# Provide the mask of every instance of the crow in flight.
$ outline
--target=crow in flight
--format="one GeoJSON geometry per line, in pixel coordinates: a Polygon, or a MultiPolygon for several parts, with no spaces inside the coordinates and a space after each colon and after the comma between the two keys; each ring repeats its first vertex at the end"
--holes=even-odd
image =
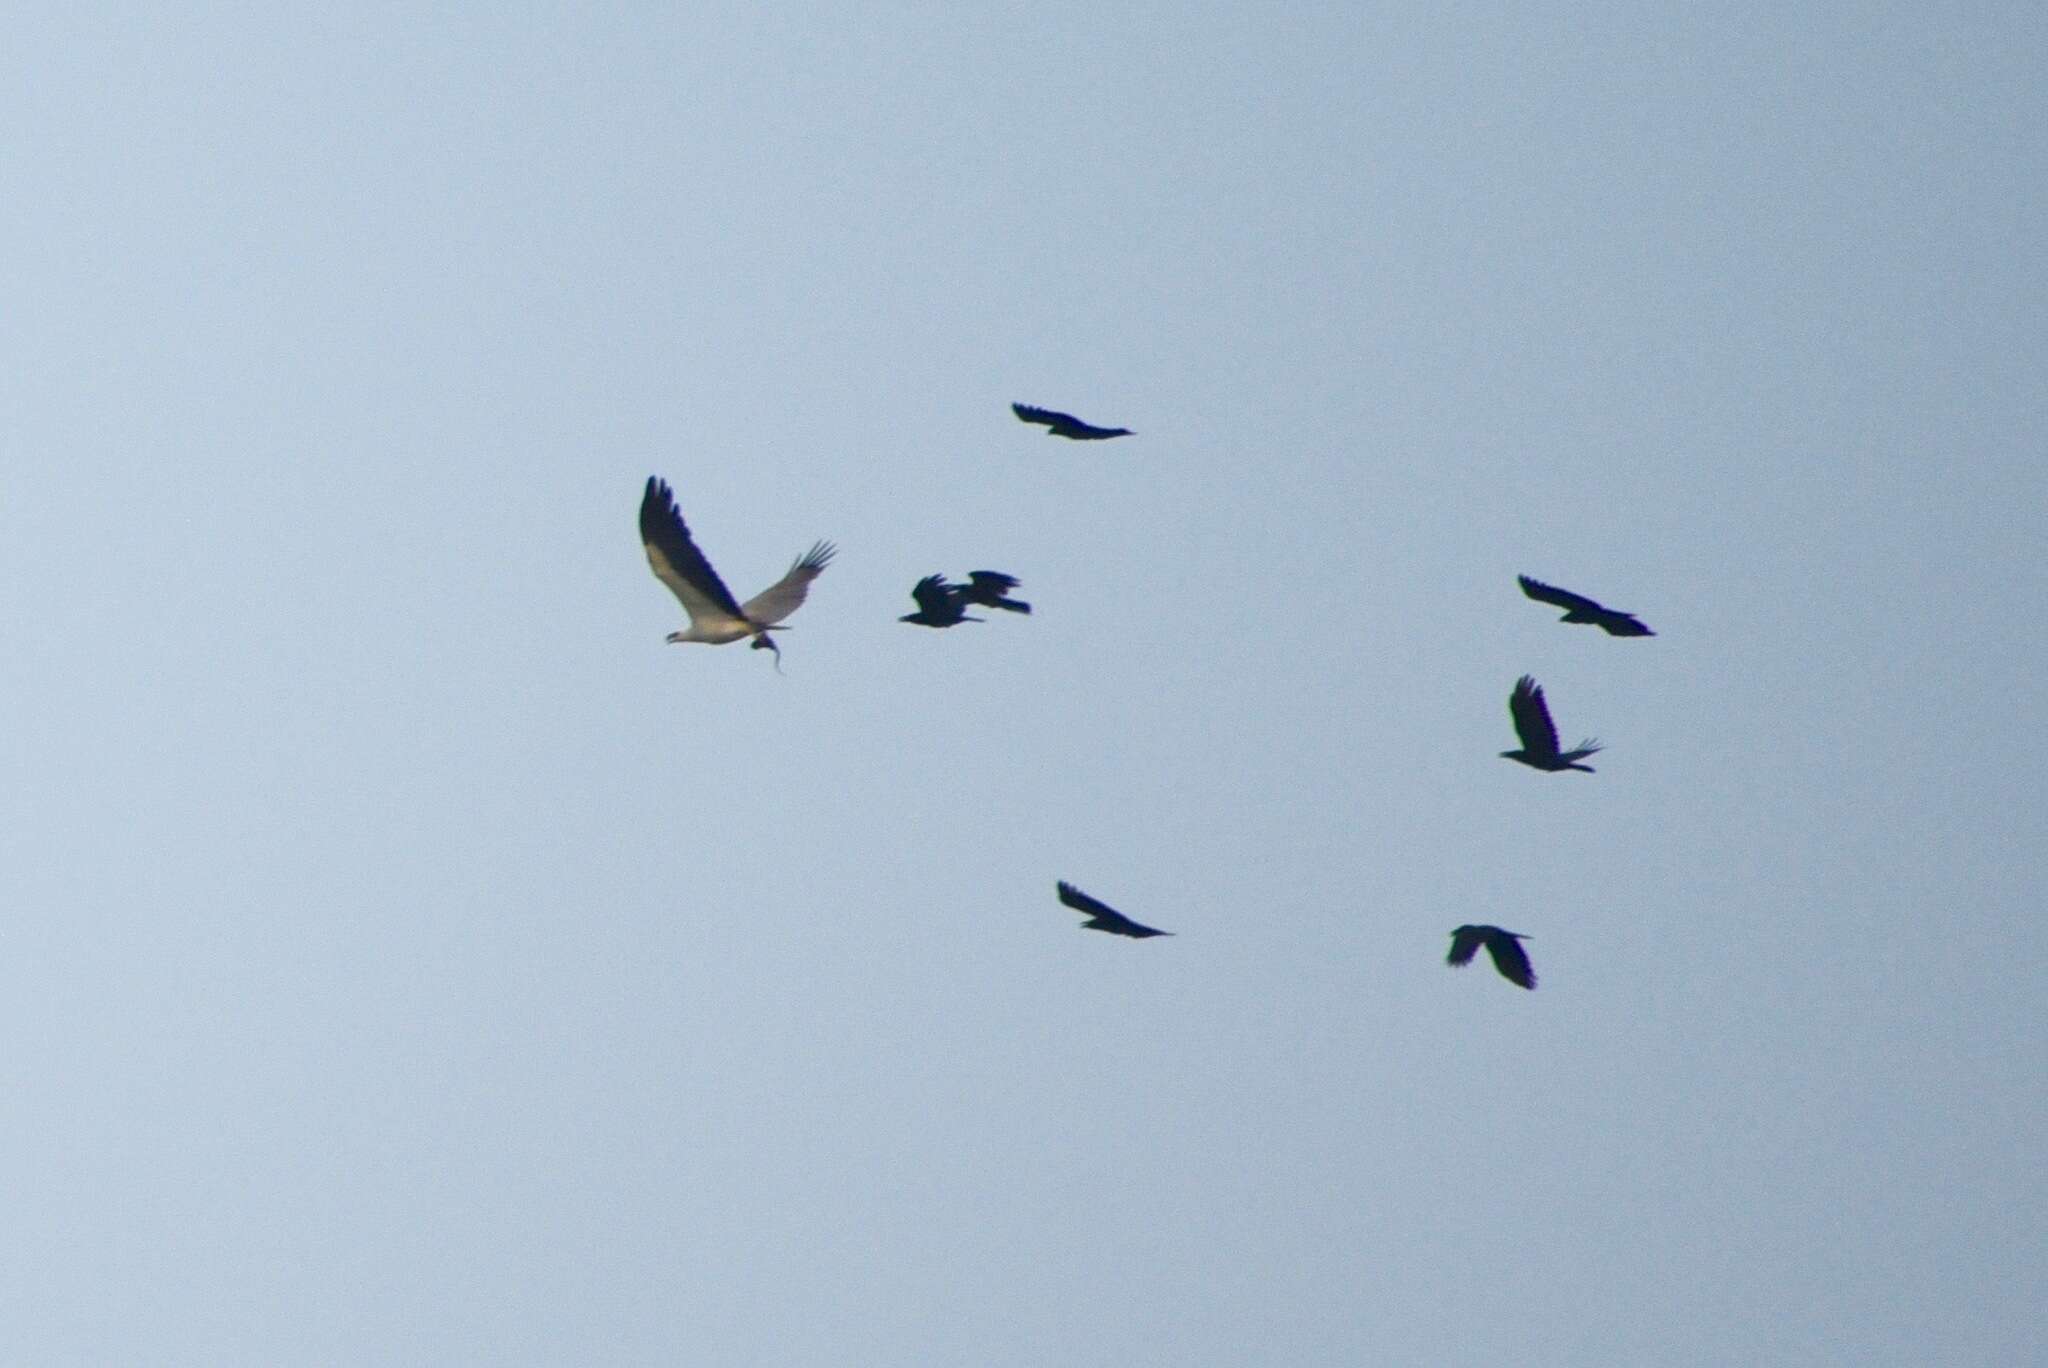
{"type": "Polygon", "coordinates": [[[1545,584],[1525,575],[1520,575],[1518,581],[1527,598],[1566,609],[1560,622],[1597,625],[1613,636],[1655,636],[1654,632],[1632,614],[1609,609],[1592,599],[1545,584]]]}
{"type": "Polygon", "coordinates": [[[1045,425],[1049,434],[1075,440],[1102,440],[1132,434],[1131,430],[1124,428],[1107,428],[1095,426],[1068,414],[1037,407],[1012,403],[1011,408],[1022,422],[1045,425]]]}
{"type": "Polygon", "coordinates": [[[1561,753],[1556,730],[1546,705],[1542,688],[1528,675],[1520,678],[1509,701],[1510,712],[1523,748],[1499,753],[1503,757],[1548,772],[1575,770],[1592,773],[1592,767],[1575,763],[1603,749],[1598,742],[1589,738],[1582,741],[1577,749],[1561,753]]]}
{"type": "Polygon", "coordinates": [[[1487,949],[1498,972],[1511,982],[1525,989],[1536,988],[1536,977],[1528,957],[1519,942],[1526,937],[1494,926],[1463,924],[1453,932],[1447,963],[1454,967],[1462,967],[1473,959],[1482,944],[1487,949]]]}
{"type": "Polygon", "coordinates": [[[945,628],[964,622],[983,622],[983,618],[968,616],[964,611],[967,606],[985,606],[1028,615],[1032,607],[1027,603],[1006,596],[1019,582],[1015,577],[992,571],[971,571],[968,584],[957,584],[946,581],[941,575],[929,575],[920,580],[911,592],[918,607],[918,612],[901,616],[898,621],[935,628],[945,628]]]}
{"type": "Polygon", "coordinates": [[[950,584],[939,574],[923,577],[911,591],[918,608],[917,612],[898,617],[901,622],[941,629],[965,622],[982,622],[986,619],[967,616],[964,612],[966,586],[950,584]]]}
{"type": "Polygon", "coordinates": [[[1057,883],[1057,890],[1060,901],[1067,906],[1088,915],[1090,919],[1082,923],[1083,929],[1093,929],[1132,938],[1148,938],[1175,934],[1146,926],[1136,922],[1065,881],[1057,883]]]}

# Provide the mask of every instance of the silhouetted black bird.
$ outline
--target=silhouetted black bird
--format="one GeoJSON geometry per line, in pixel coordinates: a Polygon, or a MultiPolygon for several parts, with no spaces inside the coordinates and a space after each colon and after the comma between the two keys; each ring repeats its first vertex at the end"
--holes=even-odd
{"type": "Polygon", "coordinates": [[[1632,614],[1609,609],[1589,598],[1545,584],[1522,574],[1518,581],[1525,595],[1533,600],[1550,604],[1567,610],[1560,622],[1597,625],[1612,636],[1655,636],[1654,632],[1632,614]]]}
{"type": "Polygon", "coordinates": [[[1529,990],[1536,988],[1536,977],[1528,957],[1519,942],[1526,937],[1494,926],[1463,924],[1453,932],[1447,963],[1454,967],[1462,967],[1471,961],[1482,944],[1487,949],[1498,972],[1509,981],[1529,990]]]}
{"type": "Polygon", "coordinates": [[[1028,615],[1032,611],[1030,603],[1007,597],[1009,591],[1018,587],[1020,583],[1014,576],[986,570],[970,572],[968,585],[951,587],[965,604],[989,607],[1028,615]]]}
{"type": "Polygon", "coordinates": [[[1084,929],[1094,929],[1131,938],[1148,938],[1175,934],[1146,926],[1134,921],[1065,881],[1057,883],[1058,898],[1066,906],[1089,915],[1090,919],[1082,924],[1084,929]]]}
{"type": "Polygon", "coordinates": [[[918,607],[917,612],[899,617],[899,621],[935,628],[946,628],[966,621],[981,622],[985,619],[966,616],[963,609],[966,586],[950,584],[941,575],[933,574],[920,579],[911,592],[918,607]]]}
{"type": "Polygon", "coordinates": [[[1590,738],[1582,740],[1578,749],[1560,753],[1557,733],[1546,705],[1543,690],[1532,677],[1525,675],[1519,679],[1509,701],[1510,713],[1523,748],[1499,754],[1503,757],[1546,771],[1578,770],[1592,774],[1593,768],[1576,762],[1602,749],[1598,742],[1590,738]]]}
{"type": "Polygon", "coordinates": [[[1045,425],[1049,434],[1075,440],[1100,440],[1134,434],[1127,428],[1107,428],[1095,426],[1068,414],[1037,407],[1012,403],[1013,412],[1022,422],[1045,425]]]}

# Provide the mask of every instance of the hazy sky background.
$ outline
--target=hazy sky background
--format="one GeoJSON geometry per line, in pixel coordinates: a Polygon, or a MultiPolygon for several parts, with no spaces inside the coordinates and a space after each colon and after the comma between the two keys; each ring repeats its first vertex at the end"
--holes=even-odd
{"type": "Polygon", "coordinates": [[[2040,969],[2048,520],[2048,22],[2039,6],[1260,6],[1174,5],[16,8],[0,48],[0,767],[1,1359],[25,1363],[2008,1364],[2037,1353],[2048,1268],[2048,996],[2040,969]],[[744,647],[665,646],[682,615],[644,566],[634,516],[648,474],[668,477],[704,549],[743,598],[821,536],[843,548],[785,637],[786,678],[744,647]],[[1038,613],[938,634],[896,624],[920,574],[1012,571],[1038,613]],[[1543,680],[1564,733],[1607,741],[1592,778],[1514,767],[1505,697],[1521,672],[1543,680]],[[1442,964],[1449,928],[1474,920],[1529,933],[1539,991],[1442,964]],[[1641,613],[1660,636],[1616,641],[1520,598],[1523,571],[1641,613]],[[1062,877],[1179,936],[1145,943],[1087,934],[1052,895],[1062,877]],[[1015,399],[1137,429],[1130,440],[1068,445],[1011,419],[1015,399]]]}

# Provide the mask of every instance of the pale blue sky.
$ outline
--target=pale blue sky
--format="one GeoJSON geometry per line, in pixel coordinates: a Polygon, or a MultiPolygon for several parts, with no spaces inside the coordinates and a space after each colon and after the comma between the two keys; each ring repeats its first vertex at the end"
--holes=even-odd
{"type": "Polygon", "coordinates": [[[780,7],[17,8],[0,47],[0,637],[0,1042],[0,1358],[19,1363],[1994,1364],[2035,1353],[2048,1270],[2041,919],[2048,286],[2048,24],[2038,7],[1299,6],[780,7]],[[665,646],[681,615],[643,565],[634,513],[647,474],[668,477],[705,550],[743,596],[821,536],[843,548],[785,637],[786,678],[745,649],[665,646]],[[1012,571],[1037,614],[938,634],[896,624],[920,574],[1012,571]],[[1509,766],[1506,694],[1524,671],[1544,681],[1564,732],[1607,741],[1593,778],[1509,766]],[[1530,933],[1540,990],[1443,967],[1447,931],[1472,920],[1530,933]],[[1522,571],[1642,613],[1657,639],[1613,641],[1519,597],[1522,571]],[[1179,936],[1140,944],[1085,933],[1052,896],[1062,877],[1179,936]],[[1012,420],[1015,399],[1138,429],[1115,444],[1067,445],[1012,420]]]}

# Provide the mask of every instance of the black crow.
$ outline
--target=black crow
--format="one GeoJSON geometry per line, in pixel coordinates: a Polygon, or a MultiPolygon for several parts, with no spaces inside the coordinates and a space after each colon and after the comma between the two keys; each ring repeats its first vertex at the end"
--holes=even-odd
{"type": "Polygon", "coordinates": [[[1536,977],[1528,957],[1519,942],[1526,937],[1494,926],[1463,924],[1453,932],[1447,963],[1454,967],[1462,967],[1472,960],[1482,944],[1487,949],[1498,972],[1511,982],[1525,989],[1536,988],[1536,977]]]}
{"type": "Polygon", "coordinates": [[[1545,584],[1522,574],[1517,580],[1528,598],[1565,609],[1561,622],[1596,625],[1614,636],[1655,636],[1654,632],[1632,614],[1609,609],[1589,598],[1545,584]]]}
{"type": "Polygon", "coordinates": [[[1546,705],[1542,688],[1528,675],[1519,679],[1509,701],[1510,712],[1523,748],[1499,753],[1503,757],[1545,771],[1577,770],[1593,774],[1592,767],[1575,763],[1603,749],[1598,742],[1589,738],[1581,742],[1579,748],[1561,754],[1556,730],[1546,705]]]}
{"type": "Polygon", "coordinates": [[[917,612],[899,617],[898,621],[935,628],[946,628],[964,622],[980,622],[984,619],[967,616],[963,610],[966,586],[950,584],[940,575],[934,574],[922,578],[911,591],[918,608],[917,612]]]}
{"type": "Polygon", "coordinates": [[[1068,414],[1037,407],[1012,403],[1011,408],[1022,422],[1045,425],[1049,434],[1075,440],[1100,440],[1133,434],[1130,429],[1097,427],[1068,414]]]}
{"type": "Polygon", "coordinates": [[[1082,924],[1084,929],[1093,929],[1132,938],[1147,938],[1174,934],[1137,923],[1064,880],[1056,884],[1060,901],[1067,906],[1088,915],[1090,919],[1082,924]]]}

